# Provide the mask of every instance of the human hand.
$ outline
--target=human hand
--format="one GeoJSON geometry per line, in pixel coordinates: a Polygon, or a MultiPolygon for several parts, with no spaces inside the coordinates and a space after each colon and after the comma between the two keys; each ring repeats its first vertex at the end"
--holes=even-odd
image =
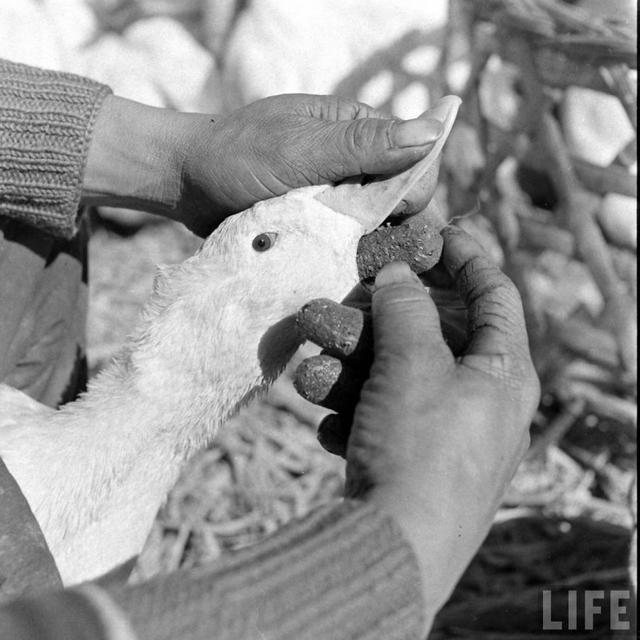
{"type": "Polygon", "coordinates": [[[456,284],[468,311],[468,342],[463,354],[456,359],[444,339],[436,306],[419,280],[402,262],[386,266],[378,275],[372,300],[374,357],[368,380],[363,384],[346,447],[347,473],[346,496],[372,502],[397,520],[414,550],[421,569],[428,617],[432,618],[445,601],[487,533],[505,491],[529,443],[528,429],[539,399],[539,384],[530,359],[520,298],[512,282],[494,266],[471,237],[457,228],[449,227],[442,232],[445,240],[442,262],[456,284]]]}
{"type": "MultiPolygon", "coordinates": [[[[350,176],[388,174],[406,169],[424,156],[443,131],[439,120],[423,119],[403,122],[387,117],[364,104],[338,97],[294,94],[269,97],[222,117],[204,121],[192,131],[184,164],[184,193],[185,217],[196,220],[207,210],[220,219],[234,212],[248,208],[257,201],[281,195],[294,188],[312,185],[338,182],[350,176]]],[[[415,212],[423,208],[432,195],[435,184],[422,184],[413,194],[403,213],[415,212]]]]}
{"type": "MultiPolygon", "coordinates": [[[[207,235],[228,215],[246,209],[259,200],[283,194],[296,187],[338,182],[345,178],[363,174],[373,175],[394,173],[405,169],[426,155],[442,132],[439,120],[422,119],[405,122],[390,118],[363,104],[332,96],[283,95],[263,99],[225,116],[178,113],[150,107],[112,96],[106,99],[95,124],[83,186],[83,202],[146,210],[180,220],[199,235],[207,235]]],[[[431,197],[436,182],[425,182],[402,204],[404,214],[421,210],[431,197]]]]}

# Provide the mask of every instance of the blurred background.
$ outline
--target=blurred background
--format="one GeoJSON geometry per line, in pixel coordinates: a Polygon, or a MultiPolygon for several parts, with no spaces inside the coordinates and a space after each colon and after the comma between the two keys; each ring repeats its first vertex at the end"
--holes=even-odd
{"type": "MultiPolygon", "coordinates": [[[[553,589],[555,618],[566,619],[568,589],[626,589],[635,580],[630,542],[635,528],[634,497],[637,419],[636,373],[637,42],[636,1],[484,0],[328,0],[312,2],[289,0],[19,0],[0,3],[0,56],[34,65],[79,73],[109,84],[116,94],[148,104],[177,110],[225,113],[267,95],[292,92],[331,93],[354,97],[403,118],[417,116],[442,95],[455,92],[465,99],[462,112],[445,150],[437,195],[442,209],[479,239],[519,287],[524,299],[533,355],[543,386],[543,397],[532,427],[532,447],[498,513],[491,533],[436,622],[431,638],[553,638],[541,629],[541,590],[553,589]]],[[[223,430],[212,447],[194,458],[159,514],[132,579],[139,580],[180,567],[193,567],[263,538],[291,519],[341,494],[343,463],[320,450],[314,430],[324,412],[295,396],[288,371],[267,397],[246,407],[223,430]]],[[[179,225],[146,213],[104,208],[92,213],[93,233],[90,248],[89,361],[94,375],[121,346],[150,290],[156,264],[181,261],[196,249],[200,241],[179,225]]],[[[614,638],[605,615],[579,637],[614,638]]]]}

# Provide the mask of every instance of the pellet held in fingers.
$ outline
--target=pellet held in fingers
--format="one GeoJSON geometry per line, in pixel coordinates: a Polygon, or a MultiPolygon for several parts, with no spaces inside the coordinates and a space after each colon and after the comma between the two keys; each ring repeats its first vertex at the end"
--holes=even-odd
{"type": "Polygon", "coordinates": [[[374,279],[379,270],[387,264],[396,261],[406,262],[415,273],[419,274],[424,272],[436,265],[440,258],[443,245],[443,240],[436,227],[430,224],[423,224],[418,226],[403,224],[398,226],[382,227],[362,237],[359,242],[357,254],[357,261],[358,273],[361,280],[374,279]]]}
{"type": "Polygon", "coordinates": [[[296,390],[303,398],[315,404],[321,404],[326,400],[341,374],[343,365],[340,360],[328,355],[317,355],[306,359],[297,367],[294,378],[293,383],[296,390]]]}
{"type": "Polygon", "coordinates": [[[324,349],[330,355],[345,357],[354,356],[355,359],[370,360],[372,343],[370,319],[362,310],[340,304],[328,299],[317,299],[310,302],[300,309],[296,318],[297,328],[302,337],[313,342],[324,349]]]}
{"type": "Polygon", "coordinates": [[[305,359],[296,370],[293,383],[296,390],[304,398],[311,402],[341,413],[351,414],[358,400],[362,385],[367,376],[368,372],[355,369],[345,364],[336,358],[324,354],[305,359]]]}

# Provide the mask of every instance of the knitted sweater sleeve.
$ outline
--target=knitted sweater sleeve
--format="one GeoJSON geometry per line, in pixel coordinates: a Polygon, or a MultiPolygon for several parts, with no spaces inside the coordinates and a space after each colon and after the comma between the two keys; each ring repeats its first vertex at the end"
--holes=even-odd
{"type": "Polygon", "coordinates": [[[110,92],[109,88],[92,80],[71,74],[44,70],[0,59],[0,215],[23,221],[59,237],[69,238],[75,233],[83,170],[86,162],[90,138],[97,113],[103,100],[110,92]]]}
{"type": "Polygon", "coordinates": [[[418,640],[424,630],[420,577],[415,556],[393,520],[358,500],[318,509],[302,520],[289,525],[264,542],[231,555],[221,561],[202,568],[159,577],[140,585],[104,590],[92,584],[30,600],[19,600],[0,610],[0,631],[25,640],[65,637],[71,640],[85,640],[89,637],[105,640],[167,640],[177,638],[185,640],[251,640],[265,638],[276,640],[418,640]],[[53,628],[60,636],[46,635],[53,628]]]}

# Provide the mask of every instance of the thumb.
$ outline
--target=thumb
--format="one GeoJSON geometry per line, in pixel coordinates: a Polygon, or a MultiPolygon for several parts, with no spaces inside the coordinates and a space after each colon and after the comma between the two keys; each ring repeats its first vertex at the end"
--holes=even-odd
{"type": "Polygon", "coordinates": [[[389,376],[420,378],[422,385],[437,371],[450,368],[454,363],[454,357],[443,339],[438,311],[428,292],[419,279],[405,263],[396,262],[385,266],[376,277],[374,294],[372,300],[372,312],[374,336],[375,362],[381,362],[383,366],[399,370],[385,372],[389,376]]]}
{"type": "Polygon", "coordinates": [[[342,174],[342,178],[363,174],[388,174],[404,170],[425,156],[443,132],[442,124],[436,119],[417,119],[404,121],[385,118],[362,118],[353,120],[345,120],[325,123],[327,139],[325,149],[332,150],[338,157],[332,159],[342,174]]]}

